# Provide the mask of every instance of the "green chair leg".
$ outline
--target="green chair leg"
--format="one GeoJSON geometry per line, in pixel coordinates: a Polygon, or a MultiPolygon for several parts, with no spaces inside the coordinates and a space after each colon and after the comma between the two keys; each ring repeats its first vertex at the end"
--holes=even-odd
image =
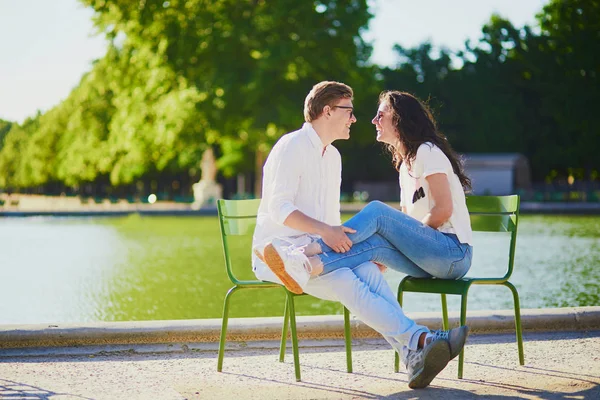
{"type": "Polygon", "coordinates": [[[346,350],[347,370],[348,374],[353,372],[352,365],[352,349],[351,336],[350,321],[350,317],[349,310],[344,306],[344,328],[345,346],[346,350]]]}
{"type": "Polygon", "coordinates": [[[518,347],[519,359],[520,365],[524,365],[524,354],[522,334],[522,329],[520,311],[520,305],[518,292],[512,283],[508,282],[504,282],[504,285],[508,287],[512,291],[514,301],[515,319],[516,336],[518,347]]]}
{"type": "Polygon", "coordinates": [[[286,345],[288,332],[289,318],[289,311],[288,302],[286,298],[284,309],[284,318],[283,323],[281,340],[280,347],[280,356],[279,360],[280,362],[284,362],[286,350],[286,345]]]}
{"type": "Polygon", "coordinates": [[[229,304],[230,296],[240,288],[234,285],[227,293],[225,297],[223,312],[222,325],[219,344],[218,359],[217,371],[221,373],[223,363],[225,342],[226,340],[226,333],[228,324],[228,320],[229,304]]]}
{"type": "MultiPolygon", "coordinates": [[[[461,307],[460,322],[460,326],[466,325],[467,300],[467,291],[461,295],[461,307]]],[[[458,379],[462,379],[463,377],[464,354],[464,346],[459,355],[458,375],[458,379]]]]}
{"type": "Polygon", "coordinates": [[[288,292],[287,297],[290,315],[290,324],[292,340],[293,356],[294,360],[295,376],[297,382],[301,381],[300,368],[299,358],[298,341],[297,335],[296,320],[294,302],[294,298],[293,294],[288,292]]]}
{"type": "Polygon", "coordinates": [[[442,313],[443,319],[442,318],[443,323],[442,327],[444,330],[448,330],[449,328],[448,312],[447,307],[447,303],[446,294],[441,294],[442,313]]]}

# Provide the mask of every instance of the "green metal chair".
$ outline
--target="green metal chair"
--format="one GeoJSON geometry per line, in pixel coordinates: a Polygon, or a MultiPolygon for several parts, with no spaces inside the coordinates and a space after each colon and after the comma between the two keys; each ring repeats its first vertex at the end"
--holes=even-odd
{"type": "MultiPolygon", "coordinates": [[[[468,196],[466,200],[470,216],[473,231],[488,232],[510,232],[510,243],[508,251],[508,261],[507,270],[503,277],[478,278],[468,277],[457,280],[447,280],[431,278],[421,278],[405,277],[401,282],[398,289],[398,300],[401,306],[404,292],[436,293],[441,294],[441,298],[443,317],[443,329],[449,329],[446,294],[461,295],[460,325],[466,325],[467,295],[471,285],[502,285],[508,287],[513,295],[515,315],[516,336],[518,347],[520,365],[524,365],[524,355],[520,314],[520,306],[518,293],[514,285],[508,281],[513,271],[520,203],[518,194],[508,196],[468,196]]],[[[463,375],[464,348],[459,355],[458,378],[461,379],[463,375]]],[[[395,372],[399,371],[399,355],[395,353],[395,372]]],[[[486,249],[476,249],[475,252],[482,252],[486,249]]]]}
{"type": "MultiPolygon", "coordinates": [[[[236,277],[233,271],[231,252],[230,248],[231,244],[229,240],[231,236],[252,236],[256,223],[257,212],[261,199],[243,200],[225,200],[219,199],[217,204],[227,275],[234,285],[226,294],[224,303],[222,324],[219,347],[217,372],[221,372],[223,361],[229,313],[229,304],[232,294],[243,289],[273,289],[284,290],[286,294],[286,299],[284,303],[284,319],[280,347],[280,362],[284,361],[288,331],[288,324],[291,331],[291,335],[296,381],[301,381],[294,300],[296,295],[279,284],[256,280],[241,280],[236,277]]],[[[344,306],[345,339],[347,366],[347,372],[352,373],[351,337],[349,312],[344,306]]],[[[252,252],[247,248],[248,255],[252,252]]],[[[248,264],[245,268],[251,268],[248,264]]]]}

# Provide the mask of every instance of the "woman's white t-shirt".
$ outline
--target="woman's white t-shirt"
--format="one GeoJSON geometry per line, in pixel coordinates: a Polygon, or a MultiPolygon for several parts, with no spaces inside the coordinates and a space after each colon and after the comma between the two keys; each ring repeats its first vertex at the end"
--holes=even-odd
{"type": "Polygon", "coordinates": [[[430,191],[429,184],[425,178],[433,174],[442,173],[448,177],[453,205],[453,212],[449,220],[437,228],[440,232],[456,234],[460,242],[471,244],[472,240],[472,231],[463,188],[458,177],[454,172],[450,161],[440,148],[428,141],[419,147],[409,170],[405,161],[401,166],[399,176],[401,191],[401,207],[405,207],[407,214],[418,220],[422,220],[435,205],[430,191]]]}

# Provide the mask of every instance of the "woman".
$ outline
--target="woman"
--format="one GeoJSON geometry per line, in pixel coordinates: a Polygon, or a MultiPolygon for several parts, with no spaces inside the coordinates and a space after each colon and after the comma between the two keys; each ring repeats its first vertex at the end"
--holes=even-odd
{"type": "Polygon", "coordinates": [[[396,91],[385,91],[380,96],[377,114],[372,121],[377,130],[377,140],[387,144],[393,156],[393,162],[400,175],[401,199],[401,211],[380,202],[371,202],[345,223],[352,246],[332,249],[319,239],[303,247],[298,247],[278,238],[264,248],[264,258],[268,266],[281,280],[290,291],[300,294],[309,277],[329,273],[338,268],[354,268],[364,262],[372,261],[415,277],[433,277],[443,279],[459,279],[468,272],[472,261],[471,229],[464,191],[470,189],[470,180],[465,174],[458,158],[444,135],[439,132],[430,110],[420,101],[408,93],[396,91]]]}

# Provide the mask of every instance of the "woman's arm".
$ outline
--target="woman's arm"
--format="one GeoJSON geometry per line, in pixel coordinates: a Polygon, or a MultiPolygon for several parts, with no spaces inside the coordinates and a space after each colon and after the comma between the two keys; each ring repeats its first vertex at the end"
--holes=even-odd
{"type": "Polygon", "coordinates": [[[443,173],[436,173],[426,177],[430,189],[430,193],[435,204],[435,205],[427,215],[423,218],[422,222],[427,225],[435,229],[436,229],[448,220],[451,216],[453,212],[453,207],[450,186],[447,175],[443,173]]]}

